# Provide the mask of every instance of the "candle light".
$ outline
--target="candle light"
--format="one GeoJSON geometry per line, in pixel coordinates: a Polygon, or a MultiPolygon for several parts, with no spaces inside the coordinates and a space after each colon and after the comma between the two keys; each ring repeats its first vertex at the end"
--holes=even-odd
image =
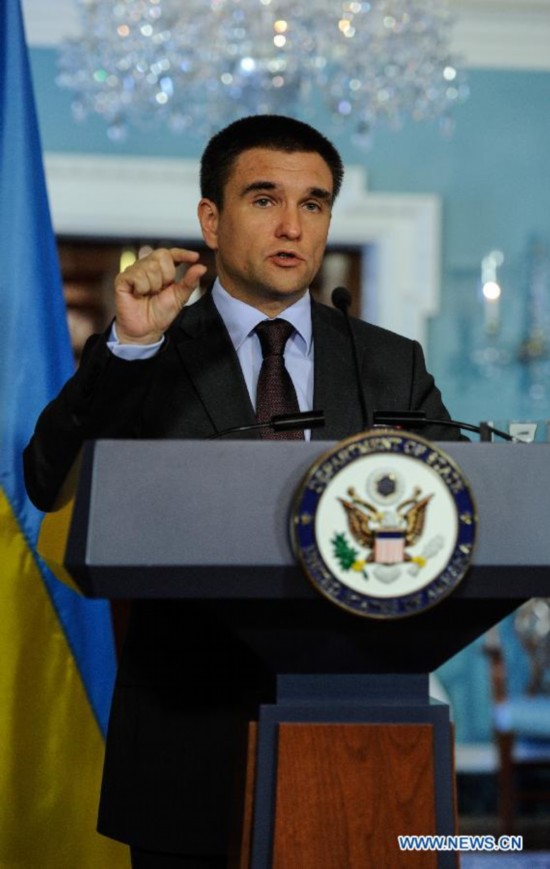
{"type": "Polygon", "coordinates": [[[484,299],[484,312],[485,316],[484,321],[485,327],[485,331],[489,333],[497,333],[500,327],[500,305],[501,289],[499,284],[495,281],[488,281],[483,284],[482,291],[484,299]]]}
{"type": "Polygon", "coordinates": [[[484,328],[486,333],[490,334],[494,334],[498,332],[500,328],[500,309],[502,289],[497,279],[497,269],[503,263],[504,259],[502,252],[494,250],[483,258],[481,266],[481,281],[484,310],[484,328]]]}

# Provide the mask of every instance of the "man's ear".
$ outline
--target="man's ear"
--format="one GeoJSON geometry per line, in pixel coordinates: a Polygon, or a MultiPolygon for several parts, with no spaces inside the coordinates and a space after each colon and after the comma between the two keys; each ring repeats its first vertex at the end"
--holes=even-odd
{"type": "Polygon", "coordinates": [[[216,204],[211,199],[202,198],[198,205],[198,218],[201,228],[203,238],[207,246],[214,251],[218,249],[218,232],[219,210],[216,204]]]}

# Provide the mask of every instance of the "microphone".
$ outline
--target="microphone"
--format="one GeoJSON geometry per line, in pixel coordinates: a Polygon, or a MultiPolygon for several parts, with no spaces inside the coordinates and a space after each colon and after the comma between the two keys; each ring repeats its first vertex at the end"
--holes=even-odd
{"type": "Polygon", "coordinates": [[[478,426],[459,421],[440,419],[428,419],[424,411],[375,411],[373,415],[373,425],[378,426],[402,426],[407,428],[422,427],[428,425],[438,425],[452,427],[474,432],[480,435],[480,440],[486,442],[491,440],[491,435],[496,435],[508,441],[515,442],[519,440],[507,433],[495,428],[484,422],[478,426]]]}
{"type": "Polygon", "coordinates": [[[363,428],[365,430],[372,427],[372,416],[368,409],[360,368],[356,339],[351,324],[349,313],[349,308],[351,304],[351,294],[347,288],[340,286],[333,290],[331,300],[334,307],[341,311],[345,319],[351,343],[355,375],[359,398],[362,416],[363,428]]]}
{"type": "Polygon", "coordinates": [[[322,427],[325,423],[325,418],[324,411],[315,410],[291,414],[274,415],[269,421],[230,428],[214,434],[210,435],[208,439],[215,439],[220,438],[234,434],[263,429],[267,428],[271,428],[275,431],[301,430],[322,427]]]}
{"type": "Polygon", "coordinates": [[[352,300],[351,294],[348,289],[342,286],[338,286],[333,291],[331,297],[332,304],[346,316],[352,300]]]}

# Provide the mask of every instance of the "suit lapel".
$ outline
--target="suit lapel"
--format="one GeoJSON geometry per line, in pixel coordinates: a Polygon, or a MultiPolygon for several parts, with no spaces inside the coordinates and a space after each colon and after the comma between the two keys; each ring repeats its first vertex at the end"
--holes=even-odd
{"type": "MultiPolygon", "coordinates": [[[[240,364],[224,324],[208,292],[202,299],[185,309],[172,335],[180,359],[216,431],[244,425],[253,425],[256,420],[240,364]]],[[[333,311],[318,303],[312,302],[312,319],[314,343],[314,408],[325,411],[325,427],[311,431],[314,440],[338,440],[362,430],[362,421],[351,347],[344,321],[333,311]]],[[[259,438],[258,432],[242,433],[241,438],[259,438]]],[[[373,404],[367,385],[367,401],[373,404]]]]}
{"type": "MultiPolygon", "coordinates": [[[[358,432],[363,428],[356,373],[354,369],[352,349],[344,318],[320,304],[312,302],[312,316],[314,343],[314,408],[325,411],[325,427],[311,431],[313,440],[337,440],[358,432]]],[[[371,398],[367,387],[367,401],[372,407],[371,398]]]]}
{"type": "MultiPolygon", "coordinates": [[[[214,427],[218,431],[244,425],[254,424],[256,420],[240,364],[225,326],[208,292],[202,299],[185,309],[174,338],[179,356],[214,427]]],[[[255,438],[260,436],[256,433],[243,433],[240,437],[255,438]]]]}

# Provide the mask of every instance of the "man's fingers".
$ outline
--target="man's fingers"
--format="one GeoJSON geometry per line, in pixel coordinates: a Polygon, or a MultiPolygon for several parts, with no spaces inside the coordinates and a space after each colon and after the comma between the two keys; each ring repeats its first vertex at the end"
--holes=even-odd
{"type": "MultiPolygon", "coordinates": [[[[177,248],[158,249],[142,259],[138,260],[118,275],[114,285],[119,292],[128,292],[138,297],[158,294],[165,288],[177,283],[187,287],[186,275],[180,282],[176,282],[176,269],[182,264],[187,264],[190,270],[197,262],[199,256],[198,252],[177,248]]],[[[204,273],[205,269],[201,266],[199,277],[204,273]]],[[[197,279],[193,275],[192,280],[197,279]]]]}
{"type": "Polygon", "coordinates": [[[200,280],[207,271],[207,267],[202,264],[197,263],[197,264],[190,266],[185,273],[177,283],[179,288],[189,291],[193,291],[198,287],[200,280]]]}
{"type": "Polygon", "coordinates": [[[163,272],[159,263],[154,260],[149,260],[148,262],[144,261],[137,261],[118,275],[115,281],[115,288],[117,291],[130,293],[137,296],[141,296],[160,291],[164,281],[163,272]]]}
{"type": "Polygon", "coordinates": [[[174,283],[173,287],[179,306],[182,307],[186,304],[193,291],[199,286],[201,277],[205,274],[207,270],[205,266],[198,264],[189,268],[179,282],[174,283]]]}
{"type": "Polygon", "coordinates": [[[199,257],[199,252],[178,248],[171,248],[166,252],[171,256],[173,263],[181,264],[186,263],[190,264],[197,261],[199,257]]]}
{"type": "Polygon", "coordinates": [[[161,336],[187,301],[207,270],[205,266],[198,262],[199,254],[195,252],[177,248],[160,249],[135,262],[115,278],[117,331],[123,343],[151,343],[161,336]],[[180,265],[185,271],[180,281],[177,274],[180,265]]]}
{"type": "Polygon", "coordinates": [[[137,264],[132,274],[133,285],[132,289],[135,295],[146,295],[159,292],[167,282],[170,282],[170,278],[159,262],[153,260],[143,265],[137,264]]]}

